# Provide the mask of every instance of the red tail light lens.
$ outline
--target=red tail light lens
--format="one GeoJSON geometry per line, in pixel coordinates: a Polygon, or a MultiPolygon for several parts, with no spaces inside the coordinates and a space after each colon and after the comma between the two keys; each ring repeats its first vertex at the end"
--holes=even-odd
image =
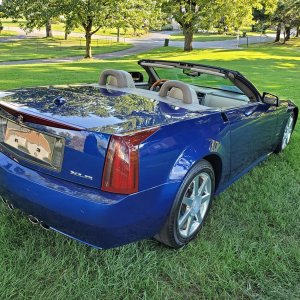
{"type": "Polygon", "coordinates": [[[124,194],[130,194],[138,191],[139,171],[139,153],[138,146],[147,138],[159,129],[157,128],[139,132],[132,135],[118,136],[112,136],[110,140],[108,149],[107,151],[102,180],[102,185],[101,189],[108,192],[124,194]]]}

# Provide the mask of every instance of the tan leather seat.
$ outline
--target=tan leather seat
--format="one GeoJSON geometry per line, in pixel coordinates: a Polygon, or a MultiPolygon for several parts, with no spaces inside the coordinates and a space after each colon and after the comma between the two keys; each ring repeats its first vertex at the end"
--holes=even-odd
{"type": "Polygon", "coordinates": [[[236,99],[233,99],[216,95],[208,94],[207,93],[204,100],[205,101],[201,104],[209,107],[218,108],[224,108],[235,107],[245,105],[250,102],[236,99]]]}

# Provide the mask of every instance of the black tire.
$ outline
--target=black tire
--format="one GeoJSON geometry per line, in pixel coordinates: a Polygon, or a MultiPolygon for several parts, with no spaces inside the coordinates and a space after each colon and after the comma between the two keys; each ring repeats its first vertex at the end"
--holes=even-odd
{"type": "Polygon", "coordinates": [[[172,207],[169,215],[164,225],[158,234],[154,238],[164,244],[170,247],[175,248],[179,248],[187,244],[196,237],[199,232],[203,226],[211,206],[213,195],[215,188],[215,178],[214,171],[212,166],[207,160],[202,160],[193,166],[186,176],[181,185],[179,189],[172,207]],[[180,233],[180,229],[178,223],[179,214],[182,208],[183,199],[187,194],[191,188],[193,180],[198,180],[198,175],[203,176],[204,175],[207,174],[211,181],[211,191],[209,199],[204,202],[208,201],[208,205],[206,208],[205,214],[199,223],[196,219],[192,222],[196,222],[198,227],[190,236],[185,237],[180,233]]]}
{"type": "Polygon", "coordinates": [[[291,116],[292,118],[292,130],[291,134],[292,134],[294,126],[295,121],[295,117],[294,112],[291,112],[291,113],[288,119],[286,124],[285,125],[285,129],[281,137],[280,142],[274,151],[274,153],[278,154],[281,153],[288,144],[290,140],[288,142],[284,147],[284,134],[287,126],[291,116]]]}

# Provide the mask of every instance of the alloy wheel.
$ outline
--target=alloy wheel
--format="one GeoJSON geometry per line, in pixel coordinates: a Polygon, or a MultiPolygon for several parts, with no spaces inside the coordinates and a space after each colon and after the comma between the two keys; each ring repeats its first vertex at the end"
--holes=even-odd
{"type": "Polygon", "coordinates": [[[282,149],[284,149],[287,145],[289,143],[293,128],[293,116],[292,114],[289,118],[284,131],[282,142],[282,149]]]}
{"type": "Polygon", "coordinates": [[[202,172],[194,177],[187,189],[182,200],[177,219],[177,225],[179,232],[182,237],[187,238],[191,237],[196,230],[200,227],[208,210],[209,204],[211,200],[212,196],[212,181],[210,176],[206,172],[202,172]]]}

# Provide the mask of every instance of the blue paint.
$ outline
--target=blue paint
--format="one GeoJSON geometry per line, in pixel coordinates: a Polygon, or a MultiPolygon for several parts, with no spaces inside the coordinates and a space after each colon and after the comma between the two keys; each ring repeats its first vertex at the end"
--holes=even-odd
{"type": "Polygon", "coordinates": [[[24,110],[86,128],[82,131],[75,131],[32,124],[25,124],[41,131],[65,137],[65,150],[62,168],[60,172],[42,167],[25,160],[15,152],[7,151],[0,142],[0,194],[16,207],[44,221],[53,229],[90,245],[100,248],[109,248],[153,236],[159,232],[167,217],[182,181],[192,166],[208,155],[214,155],[222,161],[221,177],[214,194],[218,194],[264,159],[272,152],[281,140],[291,103],[283,102],[279,108],[259,102],[225,110],[226,121],[219,110],[192,112],[142,97],[123,93],[110,93],[91,86],[80,87],[44,88],[17,90],[0,100],[22,105],[24,110]],[[131,195],[121,195],[104,192],[100,190],[102,175],[106,152],[111,134],[119,134],[123,132],[149,128],[159,126],[159,130],[142,143],[139,148],[140,165],[139,192],[131,195]],[[92,179],[72,175],[71,171],[90,176],[92,179]],[[58,104],[54,102],[56,98],[65,99],[58,104]]]}

